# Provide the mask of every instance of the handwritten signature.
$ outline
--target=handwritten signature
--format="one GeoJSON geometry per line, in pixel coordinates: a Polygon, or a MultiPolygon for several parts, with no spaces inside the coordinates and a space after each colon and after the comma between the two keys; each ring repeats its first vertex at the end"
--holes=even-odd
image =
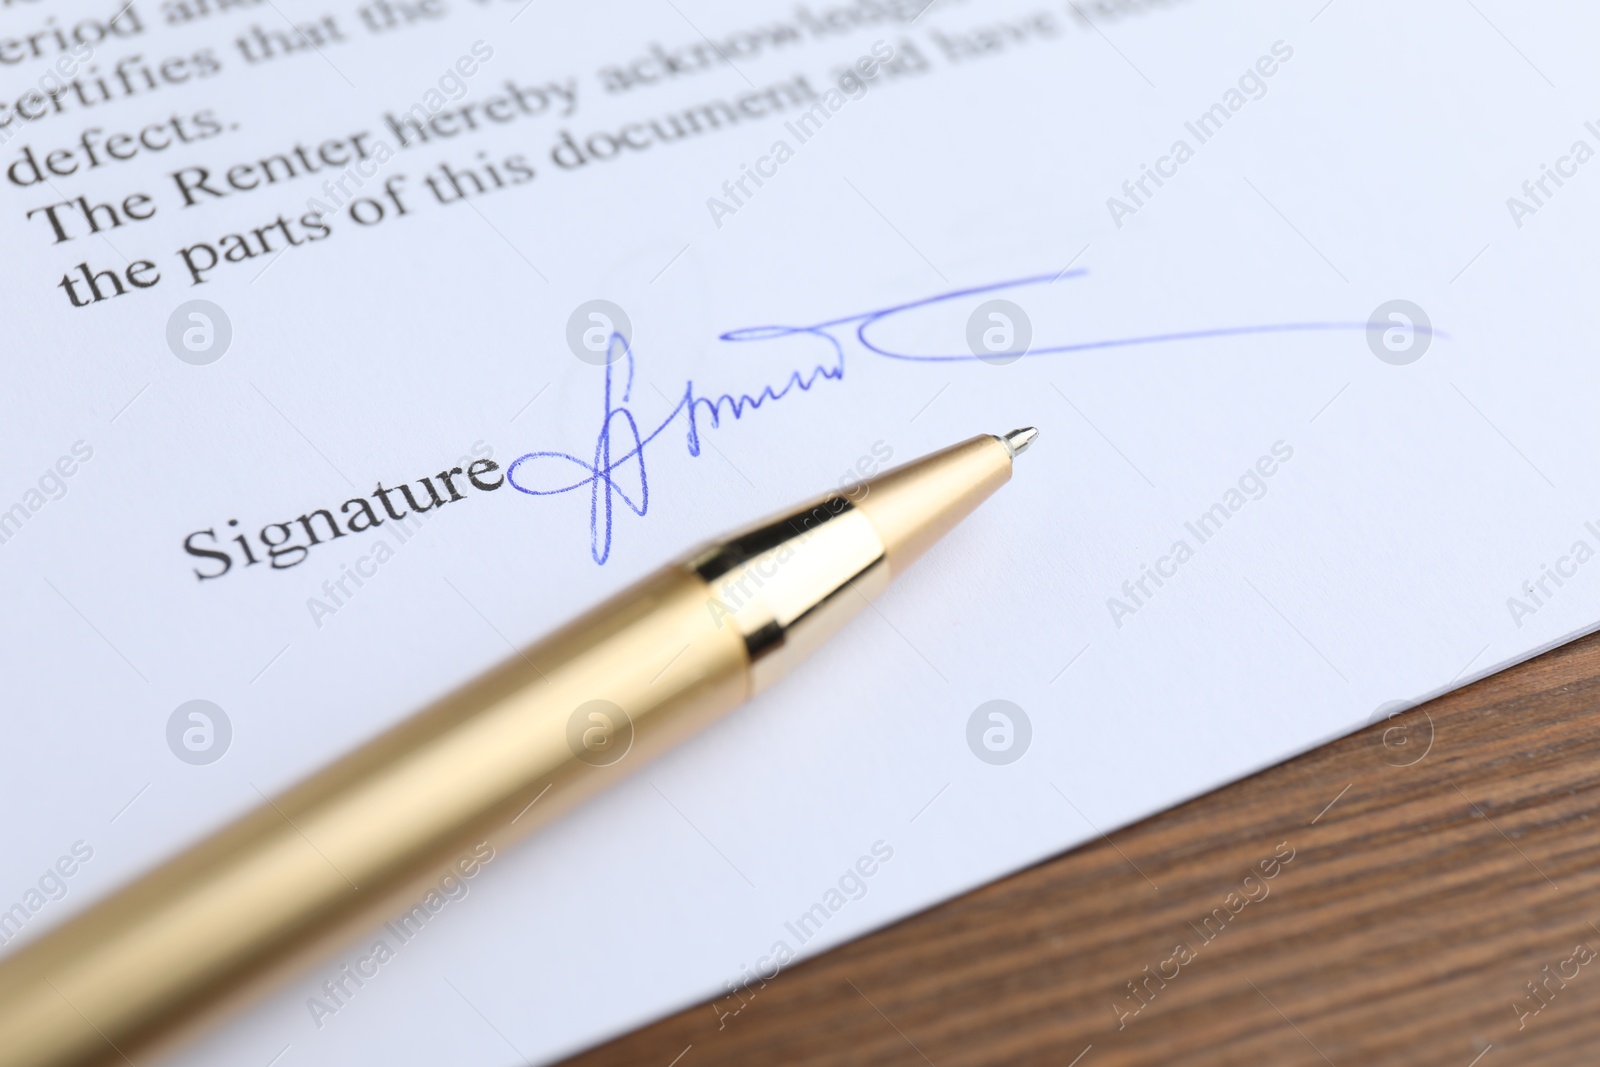
{"type": "MultiPolygon", "coordinates": [[[[1060,274],[1040,275],[954,291],[806,326],[769,325],[736,329],[720,335],[720,340],[733,343],[755,343],[805,335],[822,342],[831,355],[809,367],[792,370],[780,385],[767,385],[758,393],[703,395],[689,379],[672,410],[652,427],[644,430],[630,407],[636,360],[628,339],[616,333],[610,337],[603,393],[603,416],[592,454],[587,458],[560,451],[534,451],[520,456],[508,466],[507,479],[515,489],[532,496],[553,496],[589,488],[591,556],[601,566],[610,558],[617,501],[641,518],[649,511],[649,484],[645,449],[682,418],[689,456],[701,455],[702,418],[716,429],[728,415],[737,420],[764,405],[813,388],[821,382],[843,380],[846,361],[844,339],[850,332],[869,353],[883,358],[914,362],[974,362],[981,358],[971,353],[923,354],[895,351],[870,337],[868,331],[891,318],[957,300],[1084,277],[1088,271],[1082,268],[1060,274]]],[[[1032,357],[1243,335],[1369,329],[1367,322],[1288,322],[1151,334],[1030,347],[1023,355],[1032,357]]]]}

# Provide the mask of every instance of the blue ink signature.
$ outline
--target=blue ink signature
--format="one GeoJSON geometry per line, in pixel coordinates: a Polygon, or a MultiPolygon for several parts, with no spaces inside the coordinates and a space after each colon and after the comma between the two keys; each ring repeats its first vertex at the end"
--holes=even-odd
{"type": "MultiPolygon", "coordinates": [[[[814,337],[830,350],[831,358],[791,372],[779,386],[767,385],[758,394],[701,395],[689,379],[672,410],[654,426],[644,431],[630,407],[636,366],[635,355],[627,339],[616,333],[610,337],[603,393],[603,417],[592,455],[587,458],[560,451],[535,451],[519,456],[507,468],[507,480],[517,491],[535,496],[552,496],[589,488],[591,558],[603,566],[611,555],[617,501],[642,518],[649,510],[649,483],[644,450],[682,417],[689,456],[701,455],[702,417],[715,429],[727,415],[736,420],[770,402],[780,401],[796,391],[808,392],[823,380],[841,381],[845,373],[845,348],[839,333],[854,325],[854,337],[867,351],[879,357],[910,362],[974,362],[980,358],[972,353],[920,354],[895,351],[868,337],[868,330],[892,317],[953,301],[1084,277],[1088,270],[1081,268],[1055,275],[1041,275],[953,291],[868,312],[805,326],[772,325],[743,328],[721,334],[719,340],[732,343],[752,343],[801,336],[814,337]],[[550,469],[555,484],[535,488],[532,472],[534,468],[550,469]]],[[[1368,322],[1292,322],[1193,330],[1032,347],[1023,355],[1032,357],[1245,335],[1370,329],[1368,322]]],[[[1443,332],[1419,325],[1416,329],[1447,338],[1443,332]]]]}

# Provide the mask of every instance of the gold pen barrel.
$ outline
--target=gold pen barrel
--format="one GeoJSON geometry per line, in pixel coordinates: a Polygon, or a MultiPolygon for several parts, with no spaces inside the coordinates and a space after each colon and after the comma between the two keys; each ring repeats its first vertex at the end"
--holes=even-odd
{"type": "Polygon", "coordinates": [[[207,1007],[216,1007],[393,907],[476,841],[505,842],[547,821],[696,731],[774,680],[864,606],[900,569],[1010,477],[1015,435],[978,437],[863,484],[852,498],[832,496],[765,523],[646,578],[560,630],[0,961],[0,1067],[69,1067],[123,1061],[207,1007]]]}
{"type": "Polygon", "coordinates": [[[744,644],[709,618],[704,583],[679,566],[660,571],[477,681],[376,739],[0,963],[0,1065],[44,1067],[122,1061],[117,1049],[130,1050],[204,1001],[226,994],[259,971],[398,902],[403,894],[480,839],[506,839],[513,816],[549,788],[513,829],[526,831],[615,778],[611,762],[627,754],[629,765],[662,750],[743,700],[748,689],[744,644]]]}

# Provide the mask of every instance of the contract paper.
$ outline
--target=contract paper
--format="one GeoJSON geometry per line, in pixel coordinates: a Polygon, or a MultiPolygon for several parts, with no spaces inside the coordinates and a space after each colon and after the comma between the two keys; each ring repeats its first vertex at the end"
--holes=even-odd
{"type": "Polygon", "coordinates": [[[980,432],[1042,429],[1012,481],[788,681],[518,848],[473,850],[429,892],[164,1064],[547,1063],[693,1003],[735,1027],[740,1003],[800,960],[1565,641],[1600,621],[1599,372],[1586,308],[1596,287],[1600,133],[1591,8],[1569,3],[1178,0],[855,0],[566,3],[555,0],[0,0],[0,276],[8,360],[0,455],[0,631],[6,666],[0,937],[12,951],[150,866],[706,538],[980,432]]]}

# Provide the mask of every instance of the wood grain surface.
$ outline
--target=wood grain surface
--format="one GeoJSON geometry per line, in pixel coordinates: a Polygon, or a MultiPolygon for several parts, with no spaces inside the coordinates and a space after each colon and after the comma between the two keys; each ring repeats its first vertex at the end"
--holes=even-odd
{"type": "Polygon", "coordinates": [[[583,1067],[703,1067],[762,1064],[995,1065],[1385,1065],[1469,1067],[1600,1063],[1600,769],[1600,640],[1587,638],[784,971],[724,1018],[731,1001],[695,1007],[569,1061],[583,1067]]]}

